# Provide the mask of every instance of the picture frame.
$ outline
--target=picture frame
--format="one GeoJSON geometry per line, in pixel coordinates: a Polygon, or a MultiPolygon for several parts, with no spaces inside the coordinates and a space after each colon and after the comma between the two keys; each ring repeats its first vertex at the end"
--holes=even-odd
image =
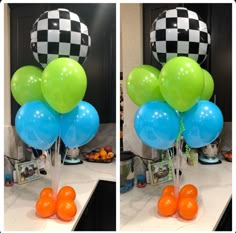
{"type": "Polygon", "coordinates": [[[15,166],[17,177],[18,184],[22,184],[27,183],[29,182],[40,178],[40,174],[37,160],[32,160],[30,161],[17,163],[15,166]]]}
{"type": "Polygon", "coordinates": [[[150,174],[150,177],[151,185],[156,185],[173,180],[173,176],[171,168],[168,160],[164,159],[163,161],[159,161],[153,162],[155,161],[149,161],[148,166],[150,174]]]}

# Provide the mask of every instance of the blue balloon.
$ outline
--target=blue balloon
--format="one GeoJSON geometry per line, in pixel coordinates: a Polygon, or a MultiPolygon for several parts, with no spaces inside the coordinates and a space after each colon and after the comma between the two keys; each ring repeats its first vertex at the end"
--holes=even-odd
{"type": "Polygon", "coordinates": [[[98,130],[99,126],[99,116],[95,108],[89,103],[84,101],[80,101],[78,105],[71,111],[69,113],[63,114],[62,113],[61,122],[61,138],[64,143],[68,148],[72,148],[81,146],[89,142],[96,134],[98,130]]]}
{"type": "Polygon", "coordinates": [[[137,134],[140,139],[147,145],[153,148],[165,150],[173,146],[173,144],[177,137],[179,132],[180,126],[180,121],[178,115],[175,110],[171,108],[168,104],[162,101],[150,101],[141,106],[137,111],[135,117],[134,122],[134,126],[137,134]]]}
{"type": "Polygon", "coordinates": [[[202,100],[197,102],[191,109],[187,111],[183,114],[184,128],[183,136],[186,142],[190,147],[195,148],[199,148],[209,144],[215,140],[218,137],[222,130],[224,121],[222,113],[220,109],[213,103],[205,100],[202,100]]]}
{"type": "Polygon", "coordinates": [[[59,135],[60,129],[60,122],[58,114],[47,104],[41,101],[30,101],[25,104],[21,106],[16,115],[15,120],[15,124],[16,130],[20,138],[27,144],[36,149],[45,150],[49,149],[59,135]]]}

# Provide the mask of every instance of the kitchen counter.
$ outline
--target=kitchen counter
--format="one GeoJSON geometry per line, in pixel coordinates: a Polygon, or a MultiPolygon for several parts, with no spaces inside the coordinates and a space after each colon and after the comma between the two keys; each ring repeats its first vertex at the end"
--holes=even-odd
{"type": "Polygon", "coordinates": [[[222,163],[213,165],[202,165],[198,163],[196,167],[189,166],[187,165],[183,170],[183,175],[181,179],[181,186],[188,183],[194,184],[198,189],[198,202],[199,208],[197,217],[193,220],[189,221],[181,219],[177,214],[170,217],[162,217],[157,212],[157,202],[160,196],[163,187],[168,184],[174,184],[170,182],[155,186],[148,185],[144,188],[139,188],[135,187],[131,190],[121,195],[120,199],[121,203],[120,204],[121,213],[120,228],[121,231],[165,231],[210,231],[215,230],[232,196],[232,163],[226,161],[222,159],[222,163]]]}
{"type": "Polygon", "coordinates": [[[84,210],[99,180],[116,181],[116,164],[114,159],[112,163],[98,163],[84,162],[83,164],[75,165],[66,165],[62,166],[59,188],[65,185],[71,185],[76,191],[76,197],[77,213],[74,219],[69,222],[64,222],[58,219],[54,216],[50,218],[42,219],[35,215],[35,205],[40,193],[41,189],[47,186],[51,186],[51,175],[42,176],[40,179],[23,184],[15,184],[11,187],[5,187],[4,192],[4,198],[5,212],[4,221],[5,231],[13,230],[16,231],[51,231],[55,230],[60,231],[70,231],[74,229],[84,210]]]}

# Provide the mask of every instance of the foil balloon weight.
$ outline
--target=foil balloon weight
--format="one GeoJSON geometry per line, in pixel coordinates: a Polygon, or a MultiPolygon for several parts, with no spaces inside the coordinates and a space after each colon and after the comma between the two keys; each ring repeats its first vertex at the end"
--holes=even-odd
{"type": "Polygon", "coordinates": [[[51,61],[56,58],[63,57],[68,57],[73,59],[82,64],[84,63],[87,57],[90,45],[91,45],[91,40],[89,35],[87,26],[82,22],[78,15],[66,9],[58,9],[44,12],[35,22],[31,31],[31,41],[30,45],[33,53],[34,58],[44,67],[51,61]]]}
{"type": "Polygon", "coordinates": [[[174,57],[181,56],[186,56],[191,58],[198,62],[199,64],[203,63],[207,56],[208,51],[211,39],[206,23],[194,12],[182,7],[177,8],[168,10],[163,12],[154,20],[150,34],[150,41],[153,55],[156,60],[163,65],[170,59],[174,57]]]}

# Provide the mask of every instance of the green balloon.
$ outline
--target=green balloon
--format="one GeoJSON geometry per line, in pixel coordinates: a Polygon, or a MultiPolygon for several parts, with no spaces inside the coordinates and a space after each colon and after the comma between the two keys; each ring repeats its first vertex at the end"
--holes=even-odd
{"type": "Polygon", "coordinates": [[[63,57],[64,58],[59,58],[52,61],[47,65],[43,72],[42,77],[42,81],[41,86],[43,95],[46,100],[51,107],[55,110],[60,113],[65,113],[71,111],[83,98],[85,94],[87,86],[87,79],[86,74],[82,66],[76,61],[72,59],[63,57]]]}
{"type": "Polygon", "coordinates": [[[20,68],[13,74],[13,76],[11,80],[11,91],[13,96],[17,102],[21,105],[25,104],[25,103],[30,101],[37,100],[45,101],[41,89],[41,81],[42,71],[40,68],[33,66],[24,66],[20,68]]]}
{"type": "Polygon", "coordinates": [[[204,85],[204,79],[202,70],[199,64],[192,59],[188,57],[176,57],[169,60],[163,67],[160,74],[160,89],[163,96],[166,102],[173,108],[181,112],[184,112],[190,109],[200,98],[204,85]]]}
{"type": "Polygon", "coordinates": [[[159,77],[160,71],[154,67],[149,65],[142,65],[133,69],[130,73],[127,80],[126,85],[127,89],[127,93],[130,98],[136,105],[140,106],[149,101],[154,100],[164,100],[164,99],[161,94],[160,89],[160,84],[159,77]]]}
{"type": "Polygon", "coordinates": [[[214,81],[210,73],[204,69],[201,70],[203,70],[204,82],[204,86],[200,99],[203,100],[208,100],[212,97],[214,90],[214,81]]]}

